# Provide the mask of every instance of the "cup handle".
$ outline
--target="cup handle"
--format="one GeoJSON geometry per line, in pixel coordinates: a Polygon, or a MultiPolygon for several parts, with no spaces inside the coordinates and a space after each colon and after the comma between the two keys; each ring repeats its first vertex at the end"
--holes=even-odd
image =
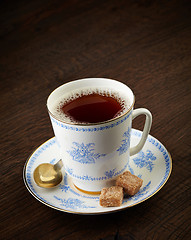
{"type": "Polygon", "coordinates": [[[151,127],[152,121],[152,115],[150,111],[144,108],[138,108],[140,109],[133,110],[132,116],[132,120],[138,116],[142,114],[144,114],[146,117],[145,123],[141,139],[137,145],[131,148],[130,149],[130,156],[131,156],[138,153],[143,147],[145,143],[149,133],[151,127]]]}

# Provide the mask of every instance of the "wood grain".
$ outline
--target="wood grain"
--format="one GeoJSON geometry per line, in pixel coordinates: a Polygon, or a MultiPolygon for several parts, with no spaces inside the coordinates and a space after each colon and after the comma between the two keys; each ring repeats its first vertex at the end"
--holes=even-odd
{"type": "MultiPolygon", "coordinates": [[[[1,140],[0,144],[1,164],[1,196],[0,239],[65,239],[69,240],[78,239],[104,240],[119,239],[173,240],[177,239],[188,240],[191,234],[190,179],[191,133],[191,8],[190,1],[180,0],[164,1],[140,0],[119,1],[115,0],[94,1],[88,0],[81,1],[77,0],[43,0],[37,1],[12,0],[0,2],[0,118],[1,140]],[[25,162],[33,150],[53,135],[46,107],[46,99],[50,92],[58,86],[69,81],[86,77],[105,77],[119,80],[132,88],[136,96],[135,108],[142,107],[148,108],[153,113],[153,122],[151,134],[164,144],[173,157],[173,170],[170,178],[164,187],[154,196],[148,200],[136,206],[114,214],[95,216],[82,216],[58,212],[43,205],[32,197],[24,186],[22,172],[25,162]]],[[[141,130],[143,126],[141,117],[134,121],[133,127],[141,130]]]]}

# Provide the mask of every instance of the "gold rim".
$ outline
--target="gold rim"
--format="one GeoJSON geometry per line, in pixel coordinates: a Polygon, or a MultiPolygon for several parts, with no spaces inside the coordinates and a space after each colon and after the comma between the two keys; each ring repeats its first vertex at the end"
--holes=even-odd
{"type": "MultiPolygon", "coordinates": [[[[139,204],[147,200],[153,196],[158,192],[159,192],[164,185],[165,185],[169,178],[171,174],[172,170],[172,159],[171,155],[164,146],[161,142],[160,142],[166,150],[169,156],[170,164],[170,168],[169,173],[163,184],[152,194],[150,195],[146,198],[139,202],[133,204],[129,206],[122,207],[112,210],[96,212],[79,212],[67,210],[59,208],[47,203],[36,196],[36,195],[31,189],[27,182],[26,177],[26,171],[27,165],[30,159],[34,152],[36,152],[41,146],[55,137],[52,137],[43,143],[37,148],[33,151],[27,160],[24,166],[23,171],[23,179],[26,187],[31,194],[32,195],[39,201],[45,205],[51,208],[55,209],[59,211],[81,215],[99,215],[103,214],[112,213],[124,210],[139,204]]],[[[150,136],[153,138],[154,138],[153,136],[149,135],[150,136]]],[[[158,141],[156,138],[155,139],[158,141]]]]}

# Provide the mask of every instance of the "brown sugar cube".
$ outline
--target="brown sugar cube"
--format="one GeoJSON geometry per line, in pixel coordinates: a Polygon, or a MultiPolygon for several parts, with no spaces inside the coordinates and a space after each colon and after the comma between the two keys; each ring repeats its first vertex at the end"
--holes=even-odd
{"type": "Polygon", "coordinates": [[[117,186],[119,186],[123,187],[124,191],[124,193],[125,193],[132,196],[136,194],[139,190],[142,185],[143,181],[143,180],[136,176],[132,174],[128,171],[125,172],[117,178],[116,183],[117,186]]]}
{"type": "Polygon", "coordinates": [[[100,205],[104,207],[113,207],[120,206],[122,204],[123,196],[123,188],[119,186],[113,186],[108,188],[104,188],[101,190],[100,199],[100,205]]]}

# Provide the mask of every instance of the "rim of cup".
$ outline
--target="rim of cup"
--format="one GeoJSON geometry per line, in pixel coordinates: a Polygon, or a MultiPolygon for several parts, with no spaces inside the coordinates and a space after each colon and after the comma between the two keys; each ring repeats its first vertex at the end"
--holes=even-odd
{"type": "Polygon", "coordinates": [[[85,79],[80,79],[71,81],[61,85],[52,91],[49,95],[47,99],[47,104],[46,104],[48,111],[49,114],[55,119],[60,122],[64,123],[64,124],[80,126],[91,126],[103,124],[111,122],[119,119],[123,117],[127,114],[133,109],[135,102],[135,97],[132,90],[125,84],[119,81],[111,79],[105,78],[83,78],[85,79]],[[89,123],[71,122],[65,121],[56,116],[52,112],[50,109],[50,103],[54,94],[59,91],[62,91],[62,88],[66,87],[70,87],[70,85],[78,84],[79,83],[83,81],[91,82],[96,81],[103,81],[112,82],[116,84],[118,84],[128,89],[132,96],[132,100],[129,108],[120,115],[108,120],[101,122],[93,123],[89,123]]]}

